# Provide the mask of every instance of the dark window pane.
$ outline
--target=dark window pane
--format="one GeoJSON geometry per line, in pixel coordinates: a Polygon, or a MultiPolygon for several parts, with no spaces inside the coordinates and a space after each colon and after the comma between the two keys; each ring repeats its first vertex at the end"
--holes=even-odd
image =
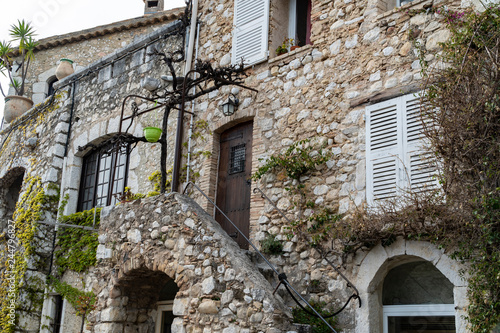
{"type": "Polygon", "coordinates": [[[246,151],[245,144],[241,144],[230,148],[230,159],[229,174],[233,174],[237,173],[244,172],[245,168],[245,157],[246,151]]]}
{"type": "Polygon", "coordinates": [[[119,152],[115,152],[108,154],[109,147],[105,147],[98,151],[92,152],[84,158],[80,191],[79,210],[88,210],[95,206],[104,206],[116,203],[116,201],[110,194],[110,189],[111,179],[116,161],[116,168],[114,177],[115,181],[113,187],[113,193],[122,193],[126,184],[126,170],[128,158],[128,148],[124,148],[119,152]]]}
{"type": "Polygon", "coordinates": [[[422,333],[426,332],[439,333],[456,333],[455,324],[455,317],[451,316],[410,316],[406,317],[389,317],[388,320],[389,328],[388,333],[422,333]]]}
{"type": "Polygon", "coordinates": [[[171,333],[171,326],[175,317],[172,311],[163,311],[162,314],[162,329],[161,333],[171,333]]]}

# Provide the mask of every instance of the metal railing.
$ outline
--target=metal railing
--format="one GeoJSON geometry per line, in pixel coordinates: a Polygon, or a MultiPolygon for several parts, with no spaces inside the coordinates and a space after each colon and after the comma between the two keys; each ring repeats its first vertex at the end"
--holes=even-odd
{"type": "MultiPolygon", "coordinates": [[[[358,299],[359,303],[359,307],[361,307],[361,299],[359,296],[359,292],[357,289],[350,281],[327,257],[327,256],[322,249],[318,247],[313,247],[329,265],[347,282],[347,287],[354,289],[354,294],[349,297],[349,298],[342,308],[333,314],[333,316],[343,311],[352,299],[358,299]]],[[[255,187],[253,191],[255,194],[257,190],[260,193],[261,197],[267,200],[280,214],[291,226],[292,222],[272,201],[259,187],[255,187]]]]}
{"type": "Polygon", "coordinates": [[[271,264],[257,248],[229,218],[197,185],[192,182],[188,182],[183,191],[184,195],[189,186],[193,187],[199,191],[224,217],[237,231],[248,243],[255,251],[267,264],[277,275],[279,280],[279,283],[275,291],[278,289],[281,284],[283,284],[294,300],[298,303],[300,307],[307,311],[297,300],[291,291],[292,291],[313,311],[314,315],[321,319],[331,330],[332,332],[337,333],[337,331],[328,323],[324,317],[319,314],[317,310],[294,289],[289,282],[287,278],[285,273],[279,273],[277,269],[271,264]]]}

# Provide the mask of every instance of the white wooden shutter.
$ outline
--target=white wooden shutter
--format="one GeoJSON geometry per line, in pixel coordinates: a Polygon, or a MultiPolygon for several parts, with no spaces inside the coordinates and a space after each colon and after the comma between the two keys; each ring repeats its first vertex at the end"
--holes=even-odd
{"type": "Polygon", "coordinates": [[[267,59],[268,55],[269,5],[269,0],[235,0],[234,17],[233,43],[232,48],[232,64],[240,63],[242,58],[246,66],[252,65],[267,59]]]}
{"type": "Polygon", "coordinates": [[[367,172],[366,176],[367,192],[367,199],[369,204],[373,204],[377,200],[381,200],[390,198],[396,196],[400,185],[400,174],[402,150],[401,136],[402,121],[401,114],[398,110],[398,100],[394,99],[366,107],[366,152],[367,172]]]}
{"type": "Polygon", "coordinates": [[[434,189],[439,185],[436,176],[437,169],[435,157],[428,150],[423,133],[423,126],[420,114],[420,96],[410,94],[366,107],[366,150],[367,172],[366,176],[367,192],[367,200],[370,205],[379,200],[387,199],[397,196],[400,189],[404,190],[409,188],[413,191],[422,191],[434,189]]]}
{"type": "Polygon", "coordinates": [[[437,172],[436,159],[432,153],[428,151],[428,146],[423,133],[423,127],[420,106],[420,96],[411,94],[402,97],[405,109],[405,126],[403,134],[403,139],[405,150],[405,170],[408,177],[407,181],[412,191],[424,191],[434,189],[439,185],[436,177],[437,172]]]}

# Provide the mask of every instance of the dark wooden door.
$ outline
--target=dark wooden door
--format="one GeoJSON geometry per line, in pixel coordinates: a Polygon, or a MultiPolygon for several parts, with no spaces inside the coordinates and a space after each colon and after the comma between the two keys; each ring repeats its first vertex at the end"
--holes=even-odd
{"type": "MultiPolygon", "coordinates": [[[[248,239],[249,236],[250,199],[251,189],[251,185],[250,181],[251,173],[251,164],[252,132],[253,126],[252,121],[235,126],[221,134],[220,147],[220,158],[218,176],[217,197],[216,204],[229,218],[248,239]]],[[[216,213],[216,219],[227,233],[244,249],[248,249],[248,242],[238,233],[234,227],[218,210],[216,213]]]]}

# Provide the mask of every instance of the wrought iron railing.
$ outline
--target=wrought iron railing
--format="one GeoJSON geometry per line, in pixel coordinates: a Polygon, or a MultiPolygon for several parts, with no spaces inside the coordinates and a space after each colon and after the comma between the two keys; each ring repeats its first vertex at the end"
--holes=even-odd
{"type": "Polygon", "coordinates": [[[183,194],[185,194],[190,185],[199,191],[224,217],[237,231],[248,243],[255,251],[266,263],[274,272],[278,276],[279,282],[278,286],[276,288],[275,293],[281,284],[283,284],[294,300],[300,307],[307,311],[304,307],[297,299],[294,295],[295,294],[311,309],[315,316],[319,318],[329,327],[332,332],[337,333],[337,331],[328,323],[324,317],[320,315],[316,309],[301,295],[293,287],[289,282],[285,273],[279,273],[277,269],[267,259],[249,239],[244,234],[224,212],[195,184],[192,182],[188,182],[184,189],[183,194]]]}
{"type": "MultiPolygon", "coordinates": [[[[359,302],[359,307],[361,307],[361,299],[359,296],[359,292],[355,286],[350,281],[327,257],[327,253],[326,253],[319,247],[313,247],[331,267],[346,281],[348,287],[352,288],[354,292],[348,299],[342,308],[333,314],[333,316],[343,311],[352,299],[357,299],[359,302]]],[[[292,222],[272,201],[259,187],[255,187],[253,191],[254,193],[259,192],[262,198],[266,199],[268,203],[270,203],[291,226],[292,222]]]]}

